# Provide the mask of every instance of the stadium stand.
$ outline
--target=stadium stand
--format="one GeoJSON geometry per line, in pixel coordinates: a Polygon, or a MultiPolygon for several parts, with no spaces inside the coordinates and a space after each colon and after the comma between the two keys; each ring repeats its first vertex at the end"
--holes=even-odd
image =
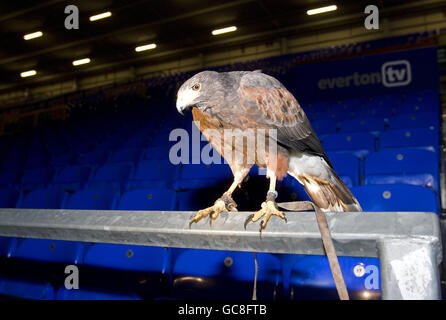
{"type": "Polygon", "coordinates": [[[439,176],[438,159],[434,153],[430,151],[413,149],[387,149],[372,154],[365,159],[365,184],[379,184],[400,183],[420,185],[427,187],[437,192],[439,191],[439,176]]]}
{"type": "MultiPolygon", "coordinates": [[[[253,254],[244,252],[219,251],[207,250],[196,250],[192,249],[184,250],[178,249],[174,259],[172,273],[173,278],[172,297],[179,299],[223,299],[229,295],[235,300],[246,300],[252,298],[252,288],[254,264],[253,254]],[[197,265],[197,261],[202,262],[197,265]]],[[[256,253],[260,271],[257,285],[259,289],[259,299],[278,299],[282,293],[281,288],[282,276],[281,267],[279,259],[270,254],[256,253]]]]}
{"type": "MultiPolygon", "coordinates": [[[[177,87],[190,73],[151,79],[151,85],[162,84],[163,97],[144,97],[134,94],[123,94],[115,100],[107,100],[101,92],[71,101],[71,115],[66,121],[55,121],[41,129],[37,128],[28,132],[1,137],[0,206],[4,208],[130,210],[172,210],[193,211],[211,205],[233,179],[229,166],[200,164],[172,165],[169,160],[169,133],[172,128],[182,128],[190,133],[190,118],[181,118],[175,113],[173,97],[177,87]],[[154,106],[165,106],[155,118],[150,116],[148,109],[154,106]]],[[[242,252],[163,248],[16,238],[0,238],[0,260],[9,262],[0,268],[0,295],[31,299],[213,299],[251,299],[254,262],[252,253],[242,252]],[[54,270],[66,264],[75,264],[84,267],[87,289],[67,290],[54,270]],[[29,260],[37,266],[36,271],[23,278],[23,271],[29,260]],[[123,277],[112,285],[107,284],[107,276],[123,277]]],[[[421,90],[410,92],[362,96],[354,98],[320,100],[302,104],[336,171],[360,202],[364,211],[419,211],[439,213],[440,172],[440,132],[438,92],[421,90]]],[[[337,298],[334,283],[325,257],[259,253],[258,299],[290,299],[337,298]]],[[[379,273],[379,260],[370,258],[340,257],[340,264],[349,290],[353,298],[379,298],[381,287],[365,288],[364,278],[354,275],[355,266],[374,266],[379,273]]],[[[278,184],[281,201],[309,199],[296,181],[288,177],[278,184]]],[[[257,184],[256,180],[234,197],[246,197],[251,211],[264,199],[257,190],[268,186],[257,184]]],[[[230,65],[238,69],[266,67],[273,68],[264,61],[230,65]]],[[[277,75],[287,79],[283,72],[270,73],[277,75]]],[[[371,47],[381,45],[371,41],[371,47]]],[[[238,204],[244,208],[243,200],[238,204]]]]}

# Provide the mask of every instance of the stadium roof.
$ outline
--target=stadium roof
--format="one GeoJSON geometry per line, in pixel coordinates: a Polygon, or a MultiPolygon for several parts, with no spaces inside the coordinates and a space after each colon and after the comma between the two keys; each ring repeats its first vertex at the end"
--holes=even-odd
{"type": "MultiPolygon", "coordinates": [[[[59,0],[43,1],[0,1],[0,35],[2,42],[0,49],[0,92],[21,89],[39,84],[56,82],[90,74],[100,74],[143,65],[190,56],[233,46],[240,46],[252,43],[272,41],[290,35],[296,35],[331,29],[363,21],[365,16],[363,12],[370,1],[349,0],[337,1],[297,0],[291,1],[269,0],[215,0],[211,1],[193,0],[153,1],[149,0],[129,1],[125,0],[75,1],[69,3],[79,7],[79,30],[65,30],[64,22],[67,15],[63,12],[68,2],[59,0]],[[337,3],[339,10],[315,16],[307,16],[306,10],[337,3]],[[213,36],[210,31],[236,25],[236,32],[213,36]],[[90,16],[111,11],[111,17],[90,22],[90,16]],[[134,51],[136,47],[156,43],[156,49],[139,52],[134,51]],[[39,31],[43,34],[39,37],[25,41],[23,36],[39,31]],[[21,78],[19,73],[36,69],[36,76],[21,78]],[[72,61],[89,58],[91,63],[75,66],[72,61]]],[[[382,10],[381,17],[411,14],[419,11],[444,7],[444,1],[430,0],[419,1],[388,0],[376,2],[382,10]]]]}

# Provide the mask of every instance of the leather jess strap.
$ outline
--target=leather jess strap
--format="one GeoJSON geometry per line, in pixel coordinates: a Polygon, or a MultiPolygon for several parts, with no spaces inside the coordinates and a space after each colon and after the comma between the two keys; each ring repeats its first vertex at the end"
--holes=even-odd
{"type": "Polygon", "coordinates": [[[340,300],[349,300],[349,296],[342,273],[339,263],[334,245],[328,225],[328,223],[325,215],[320,208],[313,203],[309,201],[296,201],[294,202],[288,202],[276,203],[281,208],[291,211],[303,211],[314,210],[321,235],[323,244],[329,263],[336,287],[340,300]]]}

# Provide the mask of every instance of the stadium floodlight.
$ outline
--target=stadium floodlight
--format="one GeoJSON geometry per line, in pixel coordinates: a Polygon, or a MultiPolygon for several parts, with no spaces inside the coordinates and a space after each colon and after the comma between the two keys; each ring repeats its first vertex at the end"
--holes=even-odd
{"type": "Polygon", "coordinates": [[[335,5],[329,5],[331,6],[319,7],[321,8],[312,9],[307,11],[307,15],[312,15],[329,12],[337,10],[337,6],[335,5]]]}
{"type": "Polygon", "coordinates": [[[113,14],[110,12],[103,12],[105,13],[98,14],[90,17],[89,19],[90,21],[94,21],[110,17],[113,14]]]}
{"type": "Polygon", "coordinates": [[[212,31],[212,35],[214,35],[214,36],[230,32],[233,32],[237,30],[237,27],[235,26],[231,26],[229,27],[224,28],[220,29],[217,29],[212,31]]]}
{"type": "Polygon", "coordinates": [[[77,66],[90,63],[92,61],[88,58],[86,58],[82,59],[76,60],[72,62],[73,66],[77,66]]]}
{"type": "Polygon", "coordinates": [[[44,34],[40,31],[36,31],[38,32],[32,32],[34,33],[27,34],[23,36],[24,40],[30,40],[36,38],[44,36],[42,35],[44,34]]]}
{"type": "Polygon", "coordinates": [[[158,46],[154,43],[150,44],[149,44],[136,47],[135,50],[137,52],[139,52],[152,49],[156,48],[158,46]]]}
{"type": "Polygon", "coordinates": [[[33,76],[37,74],[38,73],[34,70],[30,70],[23,72],[19,75],[23,78],[33,76]]]}

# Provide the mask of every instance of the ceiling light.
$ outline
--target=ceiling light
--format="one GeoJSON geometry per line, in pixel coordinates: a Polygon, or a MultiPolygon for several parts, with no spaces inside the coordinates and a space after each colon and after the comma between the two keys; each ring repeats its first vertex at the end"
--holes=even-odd
{"type": "Polygon", "coordinates": [[[236,26],[233,26],[224,28],[220,29],[217,29],[212,31],[212,35],[219,35],[225,33],[232,32],[237,30],[237,27],[236,26]]]}
{"type": "Polygon", "coordinates": [[[137,52],[139,52],[152,49],[156,48],[156,44],[154,43],[150,44],[149,44],[141,46],[136,47],[135,50],[137,52]]]}
{"type": "Polygon", "coordinates": [[[30,70],[28,71],[22,72],[20,75],[22,78],[36,75],[37,72],[34,70],[30,70]]]}
{"type": "Polygon", "coordinates": [[[94,21],[110,17],[113,14],[110,12],[107,12],[103,13],[96,15],[90,17],[89,19],[90,21],[94,21]]]}
{"type": "Polygon", "coordinates": [[[38,31],[36,32],[24,35],[24,37],[22,37],[26,40],[29,40],[43,36],[43,33],[40,31],[38,31]]]}
{"type": "Polygon", "coordinates": [[[320,8],[312,9],[307,11],[307,15],[313,15],[328,12],[337,10],[337,6],[335,5],[331,5],[329,6],[322,7],[320,8]]]}
{"type": "Polygon", "coordinates": [[[92,61],[88,58],[86,58],[82,59],[76,60],[72,62],[73,66],[76,66],[90,63],[92,61]]]}

